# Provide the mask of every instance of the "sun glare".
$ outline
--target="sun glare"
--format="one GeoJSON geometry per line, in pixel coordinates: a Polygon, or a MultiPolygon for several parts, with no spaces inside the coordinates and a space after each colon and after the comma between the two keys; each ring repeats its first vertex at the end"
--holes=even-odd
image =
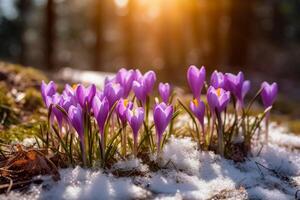
{"type": "Polygon", "coordinates": [[[114,0],[117,7],[123,8],[124,7],[128,4],[128,0],[114,0]]]}

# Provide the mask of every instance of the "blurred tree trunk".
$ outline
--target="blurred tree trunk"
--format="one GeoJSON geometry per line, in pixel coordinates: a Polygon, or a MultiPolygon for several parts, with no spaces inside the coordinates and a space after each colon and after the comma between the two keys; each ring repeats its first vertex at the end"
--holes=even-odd
{"type": "Polygon", "coordinates": [[[103,57],[102,58],[104,42],[103,31],[103,27],[104,11],[105,1],[101,0],[94,0],[92,10],[93,10],[92,19],[92,30],[94,31],[95,37],[95,44],[93,50],[93,60],[94,60],[92,68],[94,69],[92,70],[102,70],[101,66],[103,57]]]}
{"type": "Polygon", "coordinates": [[[134,61],[134,45],[135,47],[134,40],[135,42],[134,33],[134,24],[135,8],[135,4],[136,4],[135,0],[128,0],[127,7],[127,13],[125,17],[123,25],[124,39],[124,46],[126,63],[127,67],[131,68],[134,67],[135,62],[134,61]]]}
{"type": "Polygon", "coordinates": [[[187,13],[188,9],[187,2],[183,1],[177,1],[177,5],[174,9],[173,14],[172,28],[170,29],[172,30],[171,39],[172,46],[173,46],[175,51],[174,52],[175,57],[171,59],[175,62],[173,64],[172,62],[173,71],[177,72],[173,74],[177,81],[178,80],[185,81],[185,77],[183,78],[182,74],[184,74],[187,67],[187,51],[185,37],[188,36],[184,34],[188,31],[187,30],[188,26],[186,25],[187,23],[187,16],[182,13],[187,13]],[[179,10],[183,10],[182,11],[181,13],[175,12],[179,10]]]}
{"type": "Polygon", "coordinates": [[[220,65],[220,52],[221,48],[220,46],[221,42],[220,33],[220,24],[221,26],[220,22],[222,7],[221,8],[222,5],[220,1],[207,1],[207,6],[208,26],[208,32],[209,48],[208,53],[207,60],[205,60],[206,65],[210,68],[214,68],[218,65],[220,65]]]}
{"type": "Polygon", "coordinates": [[[55,68],[54,63],[54,53],[55,33],[55,23],[56,19],[55,10],[55,1],[53,0],[48,0],[46,6],[46,16],[45,35],[45,64],[47,68],[51,70],[55,68]]]}
{"type": "Polygon", "coordinates": [[[161,4],[162,4],[160,14],[160,29],[159,44],[161,51],[163,63],[163,76],[164,80],[170,80],[170,78],[171,76],[172,78],[174,69],[172,69],[171,55],[170,52],[173,49],[170,47],[170,43],[169,39],[171,34],[172,34],[170,30],[170,24],[168,18],[168,13],[167,6],[165,1],[162,1],[161,4]]]}
{"type": "Polygon", "coordinates": [[[199,13],[202,13],[202,10],[199,4],[199,1],[197,0],[191,0],[190,3],[190,13],[192,30],[194,37],[196,54],[197,54],[196,63],[194,64],[199,65],[205,64],[200,62],[203,62],[203,24],[200,22],[202,21],[201,19],[203,16],[199,13]]]}
{"type": "Polygon", "coordinates": [[[237,69],[246,64],[247,64],[248,47],[251,40],[251,29],[253,21],[253,5],[256,1],[247,1],[235,0],[231,0],[230,17],[231,22],[229,30],[228,42],[229,46],[229,65],[237,69]]]}
{"type": "Polygon", "coordinates": [[[280,2],[276,1],[274,1],[272,7],[273,7],[272,18],[272,24],[273,24],[271,36],[273,38],[274,42],[278,44],[279,46],[284,41],[285,27],[286,22],[285,21],[284,17],[280,10],[280,6],[281,6],[280,2]]]}
{"type": "Polygon", "coordinates": [[[31,0],[19,0],[17,4],[17,6],[19,10],[19,15],[20,33],[20,51],[19,60],[20,64],[25,65],[26,65],[26,52],[27,48],[25,38],[26,27],[28,10],[29,10],[31,4],[31,0]]]}

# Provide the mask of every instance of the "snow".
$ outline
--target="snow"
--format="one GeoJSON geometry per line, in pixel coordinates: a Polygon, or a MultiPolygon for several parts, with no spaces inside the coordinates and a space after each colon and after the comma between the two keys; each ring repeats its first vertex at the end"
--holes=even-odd
{"type": "Polygon", "coordinates": [[[159,162],[161,169],[155,172],[149,170],[149,167],[139,159],[131,159],[127,161],[120,161],[113,166],[112,170],[135,170],[143,172],[144,175],[127,177],[116,177],[109,171],[83,169],[79,167],[60,170],[61,180],[57,182],[53,182],[49,176],[39,176],[45,181],[40,185],[32,185],[29,192],[22,194],[16,191],[11,192],[8,196],[0,196],[0,199],[5,197],[9,199],[150,199],[208,199],[221,194],[225,193],[228,199],[294,199],[295,193],[299,189],[300,181],[300,158],[299,153],[300,141],[300,137],[289,133],[285,128],[271,124],[270,131],[270,143],[261,150],[261,146],[257,146],[253,148],[253,157],[249,157],[244,163],[234,163],[233,161],[224,159],[212,152],[196,151],[197,144],[189,138],[178,138],[172,137],[166,145],[161,153],[161,158],[159,162]]]}
{"type": "Polygon", "coordinates": [[[137,170],[143,172],[147,171],[148,170],[148,166],[147,165],[143,165],[141,160],[139,159],[134,158],[129,160],[123,161],[124,160],[118,161],[115,165],[114,163],[113,170],[124,170],[122,171],[137,170]]]}

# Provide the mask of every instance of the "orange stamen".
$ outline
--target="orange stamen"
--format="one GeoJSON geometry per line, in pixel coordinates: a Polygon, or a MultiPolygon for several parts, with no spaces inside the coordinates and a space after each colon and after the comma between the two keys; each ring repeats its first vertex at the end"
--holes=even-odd
{"type": "Polygon", "coordinates": [[[221,95],[221,88],[218,88],[217,91],[217,96],[220,97],[221,95]]]}
{"type": "Polygon", "coordinates": [[[72,87],[74,90],[77,88],[77,84],[73,84],[72,87]]]}
{"type": "Polygon", "coordinates": [[[127,107],[128,103],[128,99],[124,99],[123,103],[124,107],[127,107]]]}
{"type": "Polygon", "coordinates": [[[194,103],[197,108],[199,104],[197,99],[194,99],[193,102],[194,103]]]}

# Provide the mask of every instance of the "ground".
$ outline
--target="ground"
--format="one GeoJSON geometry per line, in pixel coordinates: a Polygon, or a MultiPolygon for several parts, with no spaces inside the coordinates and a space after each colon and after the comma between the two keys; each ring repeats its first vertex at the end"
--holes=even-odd
{"type": "MultiPolygon", "coordinates": [[[[1,194],[0,199],[109,199],[244,199],[290,199],[299,198],[296,193],[300,184],[300,159],[299,155],[300,145],[300,137],[289,132],[285,125],[272,123],[270,133],[270,141],[268,146],[256,142],[252,150],[252,154],[243,163],[237,163],[222,158],[212,152],[196,150],[196,143],[188,137],[178,138],[173,137],[164,148],[161,157],[158,161],[158,166],[157,170],[137,159],[130,159],[126,161],[119,161],[110,170],[94,169],[84,169],[80,167],[60,169],[60,181],[54,181],[52,176],[36,176],[27,190],[13,190],[8,195],[1,194]]],[[[39,84],[42,79],[47,79],[43,75],[29,68],[25,69],[6,64],[0,63],[0,115],[1,119],[0,134],[1,142],[8,142],[23,141],[24,145],[30,146],[36,141],[30,138],[39,132],[39,124],[45,121],[46,112],[43,106],[39,93],[39,84]],[[35,103],[31,105],[33,99],[35,103]]],[[[154,154],[152,160],[157,161],[154,154]]],[[[189,118],[181,118],[185,120],[189,118]]]]}
{"type": "MultiPolygon", "coordinates": [[[[159,162],[161,169],[155,172],[149,170],[149,166],[145,165],[139,159],[133,159],[126,161],[120,161],[110,170],[91,170],[78,167],[64,169],[60,170],[61,180],[55,183],[50,176],[39,176],[35,178],[43,180],[42,184],[32,184],[29,190],[25,193],[13,191],[7,196],[3,194],[0,198],[18,199],[22,198],[31,199],[150,199],[267,199],[293,199],[300,185],[300,159],[299,155],[300,145],[300,138],[287,132],[285,128],[272,124],[270,133],[270,142],[268,146],[261,147],[260,145],[253,149],[252,155],[243,163],[234,163],[233,161],[224,159],[212,152],[200,151],[196,150],[196,143],[187,138],[172,138],[165,147],[162,154],[162,158],[159,162]],[[117,170],[120,174],[115,174],[117,170]]],[[[154,154],[153,159],[157,159],[154,154]]]]}

